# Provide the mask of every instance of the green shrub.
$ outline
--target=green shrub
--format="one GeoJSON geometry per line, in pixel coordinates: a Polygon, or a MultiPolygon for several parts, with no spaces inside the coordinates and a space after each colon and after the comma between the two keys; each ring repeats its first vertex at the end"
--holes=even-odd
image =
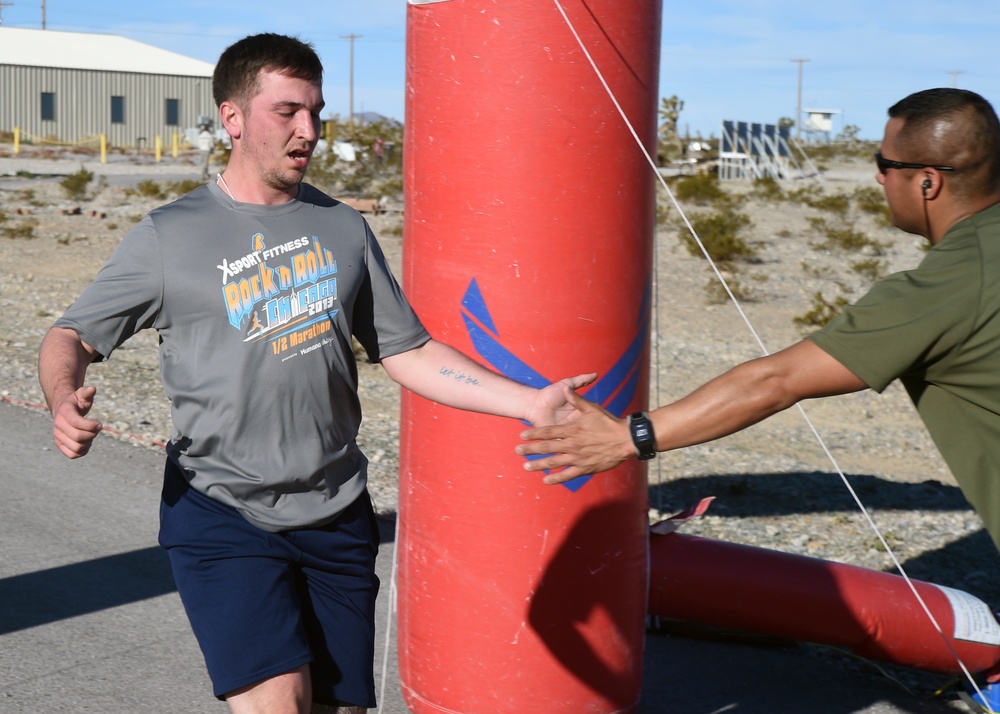
{"type": "MultiPolygon", "coordinates": [[[[712,211],[694,214],[689,217],[691,225],[711,259],[717,263],[726,263],[734,261],[748,261],[757,257],[757,251],[741,237],[740,233],[751,224],[749,217],[728,207],[712,211]]],[[[685,230],[681,230],[681,237],[690,253],[696,257],[702,255],[702,250],[693,236],[685,230]]]]}
{"type": "Polygon", "coordinates": [[[21,201],[35,207],[40,207],[44,204],[36,198],[36,193],[34,189],[27,188],[25,189],[21,189],[16,192],[19,201],[21,201]]]}
{"type": "Polygon", "coordinates": [[[854,202],[858,209],[863,212],[875,216],[878,221],[881,225],[887,226],[891,225],[891,213],[883,191],[879,188],[869,186],[856,188],[852,196],[854,202]]]}
{"type": "Polygon", "coordinates": [[[376,181],[373,186],[372,193],[380,197],[385,196],[400,196],[403,192],[403,180],[401,175],[387,178],[380,181],[376,181]]]}
{"type": "Polygon", "coordinates": [[[860,274],[872,282],[880,279],[885,276],[885,271],[887,267],[886,262],[873,258],[857,261],[851,265],[852,270],[860,274]]]}
{"type": "Polygon", "coordinates": [[[812,307],[805,314],[793,318],[793,323],[801,327],[822,327],[839,314],[848,302],[843,296],[838,296],[833,303],[827,301],[820,291],[813,295],[812,307]]]}
{"type": "MultiPolygon", "coordinates": [[[[753,288],[742,281],[735,271],[730,269],[731,276],[726,279],[726,284],[735,299],[740,302],[753,302],[756,297],[753,288]]],[[[705,284],[704,289],[708,302],[712,304],[722,304],[730,301],[730,297],[722,283],[714,276],[705,284]]]]}
{"type": "Polygon", "coordinates": [[[784,198],[784,193],[778,181],[767,175],[766,177],[757,178],[753,182],[751,193],[753,196],[762,200],[779,201],[784,198]]]}
{"type": "Polygon", "coordinates": [[[840,216],[845,216],[850,206],[850,196],[841,193],[840,194],[826,195],[815,197],[808,201],[809,205],[815,209],[832,212],[840,216]]]}
{"type": "Polygon", "coordinates": [[[60,181],[60,185],[66,193],[67,197],[73,200],[81,200],[86,197],[86,193],[90,183],[94,179],[94,174],[81,166],[80,171],[73,174],[69,174],[60,181]]]}
{"type": "Polygon", "coordinates": [[[699,173],[681,177],[675,183],[673,192],[678,201],[682,203],[692,203],[698,205],[705,205],[713,203],[723,198],[724,193],[717,175],[712,173],[699,173]]]}
{"type": "Polygon", "coordinates": [[[165,194],[160,184],[150,179],[146,179],[139,182],[136,186],[135,193],[140,196],[148,198],[153,198],[161,200],[165,198],[165,194]]]}
{"type": "Polygon", "coordinates": [[[38,224],[37,219],[28,219],[16,225],[6,226],[3,229],[3,234],[8,238],[30,240],[35,238],[34,229],[38,224]]]}
{"type": "Polygon", "coordinates": [[[856,230],[850,225],[840,228],[831,227],[824,218],[810,217],[809,221],[815,229],[823,233],[825,240],[812,246],[815,250],[839,250],[847,252],[855,252],[867,248],[872,250],[877,254],[881,254],[885,247],[883,243],[873,240],[863,233],[856,230]]]}
{"type": "Polygon", "coordinates": [[[810,183],[793,190],[787,192],[785,195],[786,200],[800,202],[810,205],[815,200],[823,195],[822,191],[818,185],[814,183],[810,183]]]}

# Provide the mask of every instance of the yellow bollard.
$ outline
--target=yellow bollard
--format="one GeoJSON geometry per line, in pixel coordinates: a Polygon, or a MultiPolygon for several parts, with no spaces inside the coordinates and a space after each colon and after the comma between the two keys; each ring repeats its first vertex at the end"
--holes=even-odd
{"type": "Polygon", "coordinates": [[[19,127],[14,127],[14,147],[13,149],[15,157],[19,154],[20,132],[19,127]]]}
{"type": "Polygon", "coordinates": [[[160,135],[155,136],[155,162],[158,163],[161,161],[162,149],[162,140],[160,135]]]}
{"type": "Polygon", "coordinates": [[[106,134],[101,134],[100,139],[100,149],[101,163],[106,165],[107,161],[107,139],[106,134]]]}
{"type": "Polygon", "coordinates": [[[177,159],[179,152],[179,145],[178,132],[174,131],[172,137],[172,157],[177,159]]]}

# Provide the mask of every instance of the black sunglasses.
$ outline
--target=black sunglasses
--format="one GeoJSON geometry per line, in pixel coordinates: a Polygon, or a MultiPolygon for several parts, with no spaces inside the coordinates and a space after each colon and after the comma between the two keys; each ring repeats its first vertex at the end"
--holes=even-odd
{"type": "Polygon", "coordinates": [[[874,154],[879,172],[884,175],[888,169],[917,169],[932,168],[942,171],[955,171],[955,167],[915,163],[902,162],[888,159],[882,156],[881,151],[874,154]]]}

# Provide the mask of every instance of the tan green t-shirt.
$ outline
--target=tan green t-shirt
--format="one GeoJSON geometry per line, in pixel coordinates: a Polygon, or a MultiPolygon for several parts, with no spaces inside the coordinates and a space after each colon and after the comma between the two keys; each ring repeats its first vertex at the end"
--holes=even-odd
{"type": "Polygon", "coordinates": [[[914,270],[899,273],[877,283],[862,299],[808,338],[880,393],[897,377],[904,384],[928,430],[964,492],[985,523],[996,544],[1000,547],[1000,203],[956,224],[914,270]]]}

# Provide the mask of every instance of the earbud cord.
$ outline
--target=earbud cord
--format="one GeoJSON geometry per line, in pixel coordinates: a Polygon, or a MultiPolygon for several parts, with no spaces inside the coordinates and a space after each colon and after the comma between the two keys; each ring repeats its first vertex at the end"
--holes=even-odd
{"type": "Polygon", "coordinates": [[[233,201],[236,201],[229,187],[221,173],[217,173],[217,182],[220,185],[233,201]]]}

